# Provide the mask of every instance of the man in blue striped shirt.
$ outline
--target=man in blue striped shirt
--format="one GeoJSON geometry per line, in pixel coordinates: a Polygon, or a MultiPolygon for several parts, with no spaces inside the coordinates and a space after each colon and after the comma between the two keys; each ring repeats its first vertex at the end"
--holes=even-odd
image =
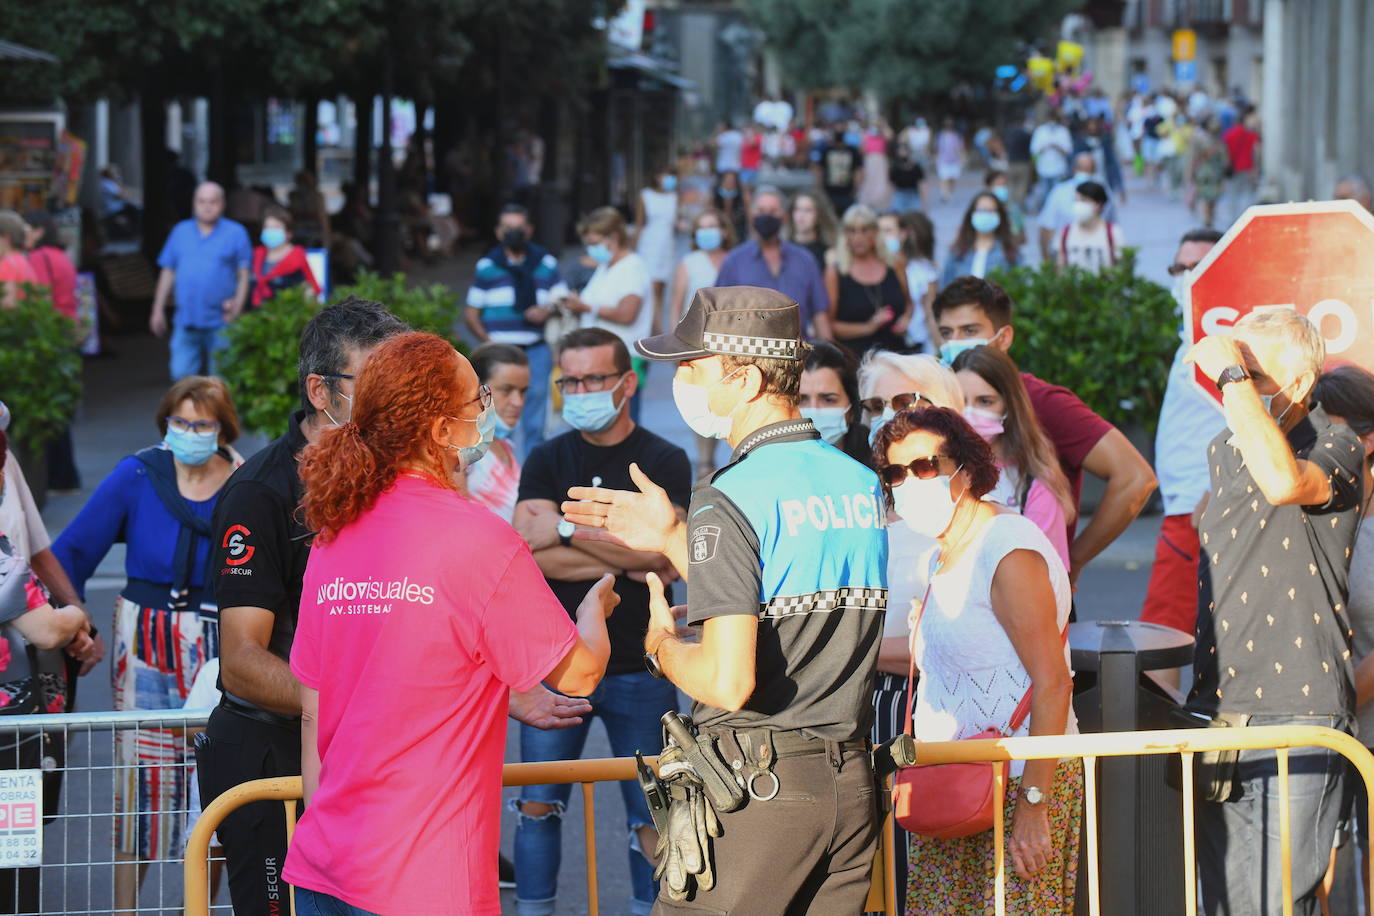
{"type": "Polygon", "coordinates": [[[533,232],[527,209],[514,203],[503,206],[495,232],[500,243],[478,261],[464,316],[467,327],[479,342],[493,341],[521,346],[529,360],[531,381],[520,422],[522,456],[542,442],[552,368],[551,353],[543,338],[542,325],[548,320],[552,305],[569,293],[554,257],[531,240],[533,232]]]}

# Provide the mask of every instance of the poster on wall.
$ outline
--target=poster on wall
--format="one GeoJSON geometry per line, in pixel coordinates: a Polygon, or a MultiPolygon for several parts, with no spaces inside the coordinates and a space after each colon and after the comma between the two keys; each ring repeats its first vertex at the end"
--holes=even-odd
{"type": "Polygon", "coordinates": [[[79,272],[76,278],[75,292],[77,304],[76,317],[79,341],[78,348],[81,354],[87,356],[94,356],[100,354],[99,315],[95,275],[93,272],[79,272]]]}

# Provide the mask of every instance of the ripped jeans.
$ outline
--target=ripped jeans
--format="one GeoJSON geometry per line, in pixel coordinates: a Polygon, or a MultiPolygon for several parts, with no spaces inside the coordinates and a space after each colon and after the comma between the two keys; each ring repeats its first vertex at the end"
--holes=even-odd
{"type": "MultiPolygon", "coordinates": [[[[589,698],[594,710],[579,727],[549,731],[520,725],[521,759],[525,762],[580,759],[592,721],[598,718],[605,724],[613,756],[628,757],[640,750],[647,757],[662,750],[660,716],[677,706],[676,689],[668,682],[644,673],[607,675],[589,698]]],[[[544,817],[519,816],[514,841],[516,880],[516,909],[519,916],[546,916],[555,912],[560,864],[562,816],[571,794],[572,784],[528,786],[515,803],[536,802],[550,805],[554,812],[544,817]]],[[[636,781],[619,782],[626,809],[632,896],[629,911],[634,916],[646,916],[652,907],[656,894],[651,866],[639,849],[637,830],[652,822],[646,801],[636,781]]]]}

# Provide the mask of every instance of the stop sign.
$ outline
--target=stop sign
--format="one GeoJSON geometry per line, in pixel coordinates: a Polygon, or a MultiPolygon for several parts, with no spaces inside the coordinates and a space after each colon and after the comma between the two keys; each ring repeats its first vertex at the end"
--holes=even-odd
{"type": "MultiPolygon", "coordinates": [[[[1326,342],[1327,367],[1351,362],[1374,372],[1374,217],[1355,201],[1344,200],[1250,207],[1198,266],[1184,291],[1191,342],[1226,331],[1239,319],[1252,312],[1275,308],[1293,308],[1318,325],[1326,342]]],[[[1213,381],[1194,368],[1194,381],[1220,406],[1220,395],[1213,381]]]]}

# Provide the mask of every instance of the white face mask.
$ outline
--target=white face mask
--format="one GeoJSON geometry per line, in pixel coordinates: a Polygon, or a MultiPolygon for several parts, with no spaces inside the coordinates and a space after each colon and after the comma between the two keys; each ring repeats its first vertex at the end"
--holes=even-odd
{"type": "Polygon", "coordinates": [[[1077,223],[1082,224],[1088,222],[1097,216],[1097,206],[1089,201],[1075,200],[1072,205],[1073,220],[1077,223]]]}
{"type": "Polygon", "coordinates": [[[800,413],[805,418],[810,419],[823,440],[832,445],[839,445],[848,429],[847,413],[849,409],[840,407],[811,407],[801,409],[800,413]]]}
{"type": "Polygon", "coordinates": [[[711,390],[731,377],[733,372],[714,383],[706,386],[684,382],[675,377],[673,381],[673,394],[675,404],[685,422],[695,433],[704,438],[727,439],[732,429],[732,418],[714,415],[709,408],[709,395],[711,390]]]}
{"type": "Polygon", "coordinates": [[[353,401],[352,397],[340,391],[339,390],[338,395],[349,403],[349,415],[342,423],[335,419],[327,408],[323,408],[322,411],[335,427],[340,427],[351,421],[351,413],[353,401]]]}
{"type": "Polygon", "coordinates": [[[916,533],[935,539],[948,529],[952,521],[958,500],[951,494],[951,477],[943,475],[925,480],[909,475],[903,483],[893,488],[894,509],[908,527],[916,533]]]}

